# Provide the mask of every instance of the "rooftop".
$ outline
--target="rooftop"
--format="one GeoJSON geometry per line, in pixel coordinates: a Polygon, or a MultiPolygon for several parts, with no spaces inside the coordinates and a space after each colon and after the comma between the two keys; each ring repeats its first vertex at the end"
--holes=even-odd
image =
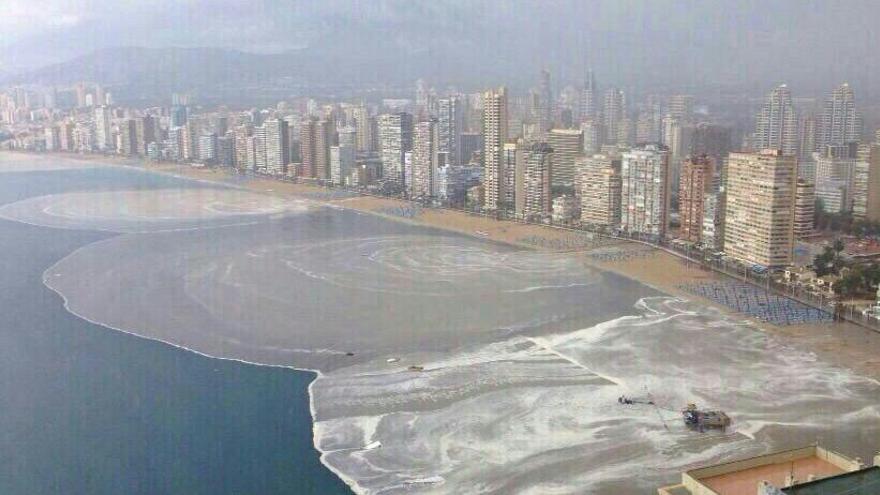
{"type": "MultiPolygon", "coordinates": [[[[660,495],[740,495],[757,493],[759,485],[765,482],[777,487],[785,487],[796,483],[797,488],[816,485],[816,480],[831,479],[863,469],[861,462],[815,445],[778,452],[690,470],[683,473],[681,483],[658,489],[660,495]]],[[[811,495],[821,493],[837,493],[824,491],[786,491],[784,493],[795,493],[799,495],[811,495]]],[[[876,480],[880,484],[880,476],[876,480]]]]}
{"type": "Polygon", "coordinates": [[[880,467],[875,466],[861,470],[842,474],[837,476],[800,484],[781,490],[785,495],[831,495],[835,494],[858,495],[872,495],[880,493],[880,467]]]}

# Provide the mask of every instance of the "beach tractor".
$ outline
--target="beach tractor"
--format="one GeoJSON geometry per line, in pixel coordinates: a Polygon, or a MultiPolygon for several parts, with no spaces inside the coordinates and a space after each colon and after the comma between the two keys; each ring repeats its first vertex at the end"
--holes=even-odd
{"type": "Polygon", "coordinates": [[[702,432],[708,429],[719,429],[723,430],[730,425],[730,418],[722,411],[700,410],[695,404],[691,403],[682,411],[683,420],[687,426],[702,432]]]}

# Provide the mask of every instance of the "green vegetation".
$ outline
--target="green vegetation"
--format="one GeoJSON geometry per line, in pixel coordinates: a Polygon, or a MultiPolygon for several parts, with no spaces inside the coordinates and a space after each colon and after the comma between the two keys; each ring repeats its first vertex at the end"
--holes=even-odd
{"type": "Polygon", "coordinates": [[[841,239],[836,239],[832,246],[826,246],[821,254],[816,255],[813,261],[813,268],[818,278],[830,274],[839,275],[842,268],[846,266],[845,260],[843,259],[842,254],[845,245],[841,239]]]}
{"type": "Polygon", "coordinates": [[[858,265],[852,266],[834,286],[835,293],[843,297],[852,297],[860,295],[872,295],[880,281],[880,265],[876,264],[858,265]]]}

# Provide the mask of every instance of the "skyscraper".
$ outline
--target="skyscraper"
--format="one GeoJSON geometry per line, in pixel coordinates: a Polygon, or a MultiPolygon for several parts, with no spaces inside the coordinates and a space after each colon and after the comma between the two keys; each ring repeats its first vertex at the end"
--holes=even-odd
{"type": "Polygon", "coordinates": [[[801,239],[807,237],[812,233],[814,225],[815,205],[816,196],[814,183],[799,178],[796,183],[795,200],[795,205],[793,227],[794,235],[795,239],[801,239]]]}
{"type": "Polygon", "coordinates": [[[603,114],[602,112],[603,125],[605,132],[605,143],[611,143],[615,144],[619,143],[621,122],[626,118],[626,103],[623,91],[617,88],[610,88],[604,93],[603,114]]]}
{"type": "Polygon", "coordinates": [[[552,129],[549,134],[549,145],[554,150],[553,163],[553,186],[573,186],[575,181],[575,160],[579,157],[583,155],[583,132],[579,129],[552,129]]]}
{"type": "Polygon", "coordinates": [[[300,139],[302,166],[300,173],[302,177],[323,180],[329,180],[329,150],[332,139],[332,130],[330,122],[325,120],[319,121],[313,118],[309,118],[300,125],[300,139]]]}
{"type": "Polygon", "coordinates": [[[391,114],[383,114],[378,117],[378,128],[384,180],[390,183],[395,183],[401,187],[405,187],[404,170],[404,153],[412,150],[412,142],[413,122],[411,114],[402,112],[391,114]]]}
{"type": "Polygon", "coordinates": [[[132,156],[138,153],[137,128],[135,119],[124,119],[119,125],[120,144],[119,151],[122,155],[132,156]]]}
{"type": "Polygon", "coordinates": [[[621,169],[621,228],[629,232],[661,236],[665,235],[668,224],[668,213],[670,198],[669,153],[665,147],[654,144],[647,144],[622,154],[621,169]]]}
{"type": "Polygon", "coordinates": [[[752,141],[753,148],[758,150],[771,149],[777,149],[788,155],[796,155],[798,138],[797,125],[797,119],[792,102],[791,94],[787,85],[782,84],[768,94],[764,103],[756,118],[756,126],[752,141]]]}
{"type": "Polygon", "coordinates": [[[438,152],[447,154],[449,163],[453,165],[458,165],[470,157],[463,157],[461,153],[461,136],[463,125],[463,111],[461,99],[454,95],[439,99],[437,104],[438,112],[437,118],[438,134],[439,139],[438,144],[438,152]]]}
{"type": "Polygon", "coordinates": [[[501,155],[508,136],[507,105],[507,95],[506,88],[502,87],[496,90],[491,90],[484,93],[482,102],[483,108],[482,128],[483,142],[483,155],[485,202],[484,209],[493,211],[498,209],[502,191],[501,186],[503,179],[501,165],[501,155]]]}
{"type": "Polygon", "coordinates": [[[578,158],[578,168],[581,175],[579,193],[581,201],[581,221],[589,224],[612,227],[617,227],[620,222],[621,212],[620,205],[621,191],[620,160],[604,154],[598,154],[590,156],[578,158]]]}
{"type": "Polygon", "coordinates": [[[333,184],[341,185],[346,183],[346,180],[350,178],[351,172],[354,168],[356,159],[357,133],[356,129],[352,127],[345,127],[338,130],[338,146],[330,146],[330,179],[333,184]]]}
{"type": "Polygon", "coordinates": [[[503,145],[499,175],[500,175],[498,203],[498,209],[507,212],[514,212],[516,201],[516,174],[522,167],[523,142],[521,140],[516,142],[508,142],[503,145]]]}
{"type": "Polygon", "coordinates": [[[711,191],[713,171],[713,162],[707,155],[689,157],[683,161],[680,177],[679,196],[679,215],[681,228],[680,237],[685,240],[692,242],[701,242],[703,224],[704,202],[705,195],[711,191]]]}
{"type": "Polygon", "coordinates": [[[437,170],[440,165],[438,159],[439,126],[437,120],[431,119],[415,124],[413,135],[412,162],[412,184],[408,185],[408,190],[412,198],[429,198],[436,195],[436,180],[437,170]]]}
{"type": "Polygon", "coordinates": [[[589,119],[596,119],[598,116],[599,106],[597,101],[598,97],[598,89],[596,83],[594,74],[592,70],[588,68],[586,75],[580,98],[580,113],[579,118],[581,123],[589,119]]]}
{"type": "Polygon", "coordinates": [[[517,181],[520,185],[521,191],[517,191],[516,195],[517,215],[525,219],[532,220],[543,220],[551,211],[551,193],[553,150],[547,143],[535,143],[524,149],[522,157],[521,176],[517,181]]]}
{"type": "Polygon", "coordinates": [[[204,134],[199,137],[199,160],[205,163],[212,164],[216,162],[217,158],[217,136],[213,133],[207,133],[209,134],[204,134]]]}
{"type": "Polygon", "coordinates": [[[368,110],[364,105],[360,105],[353,110],[353,114],[357,131],[357,152],[370,152],[375,150],[373,144],[375,140],[373,134],[374,120],[369,114],[368,110]]]}
{"type": "Polygon", "coordinates": [[[694,98],[692,95],[681,95],[673,95],[669,97],[667,114],[681,123],[687,123],[691,122],[693,118],[694,98]]]}
{"type": "Polygon", "coordinates": [[[857,156],[853,190],[853,213],[854,217],[871,221],[880,221],[880,145],[876,144],[860,145],[857,156]]]}
{"type": "Polygon", "coordinates": [[[234,132],[234,142],[233,144],[235,156],[235,165],[238,169],[243,170],[251,168],[252,164],[249,167],[247,149],[247,142],[253,134],[253,126],[249,124],[246,124],[235,127],[234,132]]]}
{"type": "Polygon", "coordinates": [[[751,153],[731,153],[728,161],[726,187],[725,252],[740,261],[771,267],[791,265],[794,242],[793,226],[796,190],[796,158],[777,149],[751,153]]]}
{"type": "Polygon", "coordinates": [[[818,128],[817,151],[822,152],[826,146],[842,144],[859,141],[861,137],[862,125],[861,115],[857,111],[855,103],[854,92],[848,84],[844,83],[833,90],[826,100],[823,113],[818,128]]]}
{"type": "MultiPolygon", "coordinates": [[[[815,173],[814,182],[818,197],[833,201],[836,205],[835,210],[839,207],[839,211],[850,211],[852,207],[852,198],[855,175],[857,147],[855,142],[850,144],[827,145],[822,153],[814,153],[815,173]]],[[[808,181],[811,177],[805,177],[808,181]]]]}
{"type": "Polygon", "coordinates": [[[95,139],[98,150],[103,151],[107,151],[112,148],[110,120],[111,109],[103,105],[101,106],[97,106],[94,111],[95,117],[95,139]]]}
{"type": "Polygon", "coordinates": [[[553,127],[555,111],[555,101],[551,85],[551,76],[549,70],[541,69],[538,91],[538,108],[539,108],[537,124],[541,133],[546,133],[553,127]]]}
{"type": "Polygon", "coordinates": [[[289,157],[289,137],[288,122],[277,118],[267,119],[263,124],[265,130],[266,162],[266,169],[267,173],[275,175],[286,174],[289,157]]]}

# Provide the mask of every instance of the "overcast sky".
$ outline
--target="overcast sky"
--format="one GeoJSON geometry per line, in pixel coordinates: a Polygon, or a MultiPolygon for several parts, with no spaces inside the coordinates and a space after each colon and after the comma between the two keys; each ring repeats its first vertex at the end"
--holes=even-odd
{"type": "Polygon", "coordinates": [[[0,68],[8,72],[63,60],[101,48],[116,46],[191,46],[228,47],[247,51],[272,52],[308,47],[317,42],[342,44],[383,37],[408,50],[461,50],[463,58],[477,52],[482,57],[496,57],[506,68],[514,58],[531,71],[537,63],[551,65],[563,79],[567,70],[579,75],[587,64],[622,77],[635,77],[643,70],[680,72],[694,81],[743,77],[749,80],[794,78],[853,79],[868,84],[877,83],[880,0],[715,1],[627,0],[592,1],[586,0],[544,1],[432,0],[306,1],[284,0],[3,0],[0,21],[0,68]]]}

